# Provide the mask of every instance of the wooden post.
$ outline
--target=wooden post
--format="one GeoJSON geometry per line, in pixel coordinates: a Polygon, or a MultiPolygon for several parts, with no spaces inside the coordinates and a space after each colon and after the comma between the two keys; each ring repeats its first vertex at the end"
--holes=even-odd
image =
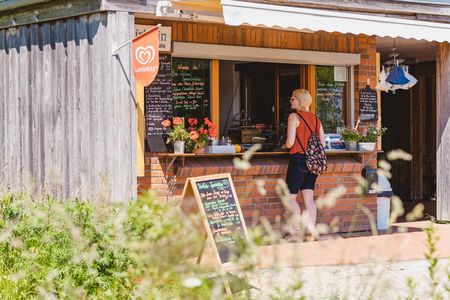
{"type": "Polygon", "coordinates": [[[437,153],[436,157],[437,179],[437,220],[450,220],[450,121],[450,44],[447,42],[437,44],[436,61],[436,109],[437,131],[437,153]]]}
{"type": "Polygon", "coordinates": [[[315,65],[308,65],[308,85],[307,89],[308,89],[312,97],[311,112],[315,113],[316,111],[316,80],[315,65]]]}
{"type": "Polygon", "coordinates": [[[219,60],[213,59],[215,60],[211,60],[211,95],[211,120],[216,124],[217,128],[217,133],[220,133],[220,127],[219,129],[220,122],[219,101],[220,97],[219,84],[220,77],[219,79],[219,60]]]}
{"type": "MultiPolygon", "coordinates": [[[[381,109],[381,91],[377,90],[378,109],[378,113],[377,128],[379,128],[379,130],[382,126],[382,122],[381,118],[382,114],[381,109]]],[[[379,79],[380,73],[381,64],[380,59],[380,53],[377,52],[376,55],[376,81],[374,84],[375,87],[379,79]]],[[[377,150],[381,150],[382,146],[382,138],[380,135],[377,140],[377,150]]]]}
{"type": "Polygon", "coordinates": [[[310,93],[312,97],[311,110],[311,112],[315,113],[316,109],[316,82],[315,65],[300,65],[300,88],[307,89],[310,93]]]}

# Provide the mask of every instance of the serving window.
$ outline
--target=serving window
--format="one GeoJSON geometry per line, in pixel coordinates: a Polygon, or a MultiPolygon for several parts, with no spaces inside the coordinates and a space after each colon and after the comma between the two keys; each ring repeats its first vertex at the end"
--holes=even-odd
{"type": "MultiPolygon", "coordinates": [[[[167,93],[169,88],[158,80],[150,86],[145,88],[146,114],[155,120],[155,127],[147,126],[147,142],[152,152],[157,139],[162,139],[160,130],[154,131],[161,119],[173,116],[202,119],[208,117],[218,124],[219,139],[223,136],[228,137],[233,143],[240,144],[244,150],[256,143],[263,143],[263,151],[279,151],[285,142],[288,116],[291,112],[290,98],[294,89],[305,88],[311,92],[313,99],[311,110],[321,118],[325,133],[335,133],[339,127],[345,126],[347,118],[348,96],[347,72],[345,67],[249,62],[224,60],[220,61],[205,59],[168,56],[167,62],[171,64],[171,68],[164,80],[170,80],[171,93],[167,93]],[[155,104],[165,98],[170,99],[169,94],[172,96],[172,111],[168,113],[155,104]],[[164,96],[157,96],[153,102],[147,100],[160,90],[168,95],[164,96]],[[218,63],[216,67],[212,67],[214,62],[218,63]]],[[[165,146],[161,145],[156,151],[165,146]]]]}
{"type": "Polygon", "coordinates": [[[221,135],[229,136],[234,143],[245,144],[250,144],[258,142],[262,143],[265,151],[273,151],[279,148],[284,144],[288,117],[292,111],[290,101],[292,93],[295,89],[304,88],[310,91],[314,100],[311,107],[312,111],[317,113],[321,119],[326,133],[336,133],[337,129],[345,125],[347,116],[348,100],[347,68],[331,66],[312,66],[289,64],[239,62],[228,61],[220,61],[220,119],[221,135]],[[232,91],[240,91],[234,95],[232,91]]]}

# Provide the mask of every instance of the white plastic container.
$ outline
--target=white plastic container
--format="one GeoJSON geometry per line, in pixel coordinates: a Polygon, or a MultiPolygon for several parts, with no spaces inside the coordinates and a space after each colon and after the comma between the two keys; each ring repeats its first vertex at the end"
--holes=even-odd
{"type": "Polygon", "coordinates": [[[218,145],[216,146],[207,146],[205,147],[206,153],[217,153],[215,154],[224,153],[234,153],[236,152],[236,148],[235,145],[218,145]]]}
{"type": "Polygon", "coordinates": [[[391,186],[387,178],[383,174],[378,174],[378,184],[379,190],[377,196],[377,230],[385,230],[389,228],[390,210],[390,201],[393,194],[391,186]]]}
{"type": "Polygon", "coordinates": [[[389,225],[390,211],[390,198],[386,197],[377,197],[377,229],[380,230],[384,230],[388,229],[389,225]]]}
{"type": "Polygon", "coordinates": [[[376,143],[368,142],[359,142],[359,150],[362,151],[374,151],[376,143]]]}

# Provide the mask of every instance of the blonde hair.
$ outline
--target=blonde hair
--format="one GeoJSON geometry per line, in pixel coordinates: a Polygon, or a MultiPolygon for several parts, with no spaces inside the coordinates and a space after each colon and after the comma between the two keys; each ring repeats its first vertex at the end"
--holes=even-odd
{"type": "Polygon", "coordinates": [[[299,100],[300,105],[300,109],[304,110],[305,111],[309,111],[310,106],[312,103],[312,98],[308,90],[304,89],[297,89],[293,91],[292,96],[299,100]]]}

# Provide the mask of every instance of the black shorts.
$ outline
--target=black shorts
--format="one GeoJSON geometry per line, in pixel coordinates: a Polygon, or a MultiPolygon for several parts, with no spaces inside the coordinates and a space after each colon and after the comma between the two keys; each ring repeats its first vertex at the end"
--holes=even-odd
{"type": "Polygon", "coordinates": [[[297,153],[290,155],[290,160],[288,168],[286,181],[288,187],[291,194],[297,194],[299,190],[303,190],[307,189],[314,190],[317,177],[317,175],[310,173],[306,165],[306,155],[297,153]]]}

